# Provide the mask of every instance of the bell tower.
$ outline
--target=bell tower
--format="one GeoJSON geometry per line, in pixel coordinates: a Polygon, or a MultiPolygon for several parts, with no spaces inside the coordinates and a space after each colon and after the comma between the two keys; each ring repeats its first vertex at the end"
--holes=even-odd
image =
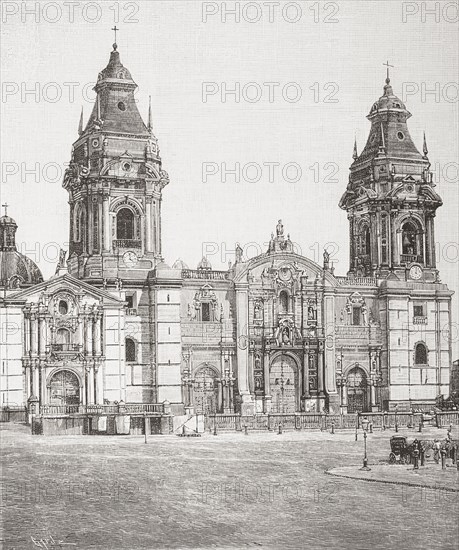
{"type": "Polygon", "coordinates": [[[70,164],[64,176],[63,186],[69,193],[70,216],[69,253],[68,271],[74,276],[97,284],[111,279],[134,282],[146,278],[147,274],[161,259],[161,210],[162,190],[169,183],[168,174],[163,170],[157,140],[152,131],[151,99],[148,114],[148,124],[143,123],[134,95],[137,86],[128,70],[123,65],[115,42],[107,67],[100,72],[94,89],[97,95],[93,110],[84,128],[82,111],[78,131],[79,137],[73,144],[70,164]]]}
{"type": "Polygon", "coordinates": [[[393,91],[388,72],[383,94],[373,105],[367,117],[372,124],[366,146],[359,155],[355,144],[347,188],[339,204],[348,214],[350,237],[350,276],[373,276],[385,278],[391,273],[401,280],[417,280],[434,283],[437,279],[434,232],[434,221],[436,210],[443,202],[434,189],[425,137],[421,155],[410,137],[407,121],[412,115],[393,91]]]}

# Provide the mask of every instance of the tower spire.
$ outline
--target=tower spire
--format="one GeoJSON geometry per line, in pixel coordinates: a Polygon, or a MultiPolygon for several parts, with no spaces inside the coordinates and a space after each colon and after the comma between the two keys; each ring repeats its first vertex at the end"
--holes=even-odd
{"type": "Polygon", "coordinates": [[[392,88],[390,85],[390,77],[389,68],[392,67],[392,68],[395,66],[391,65],[388,61],[382,64],[387,67],[385,84],[384,89],[384,93],[387,97],[388,96],[393,94],[392,88]]]}
{"type": "Polygon", "coordinates": [[[114,39],[113,48],[115,52],[117,49],[117,32],[119,29],[115,26],[110,30],[113,30],[115,35],[114,39]]]}
{"type": "Polygon", "coordinates": [[[386,61],[387,62],[382,64],[387,67],[386,76],[386,84],[389,84],[390,82],[390,78],[389,69],[390,67],[394,68],[394,66],[388,63],[390,62],[386,61]]]}
{"type": "Polygon", "coordinates": [[[428,153],[428,150],[426,142],[426,136],[424,131],[423,140],[423,152],[425,157],[427,157],[428,153]]]}
{"type": "Polygon", "coordinates": [[[355,160],[357,160],[358,156],[357,149],[356,137],[355,136],[354,144],[353,153],[353,157],[351,157],[355,160]]]}
{"type": "Polygon", "coordinates": [[[149,97],[149,101],[148,120],[148,130],[151,134],[152,128],[152,120],[151,101],[151,94],[149,97]]]}
{"type": "Polygon", "coordinates": [[[80,121],[79,119],[78,133],[80,136],[83,132],[83,107],[81,108],[80,121]]]}

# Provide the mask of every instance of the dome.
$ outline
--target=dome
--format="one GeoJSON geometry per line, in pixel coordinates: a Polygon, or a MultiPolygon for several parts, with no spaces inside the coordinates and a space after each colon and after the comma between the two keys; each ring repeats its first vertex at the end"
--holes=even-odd
{"type": "Polygon", "coordinates": [[[25,286],[33,285],[43,281],[43,277],[41,272],[35,263],[26,256],[17,251],[15,240],[15,235],[17,228],[16,222],[10,217],[5,215],[0,218],[0,286],[10,288],[18,288],[25,286]]]}
{"type": "Polygon", "coordinates": [[[31,259],[15,250],[0,250],[0,286],[11,288],[19,288],[23,286],[27,286],[37,284],[43,281],[42,273],[38,267],[31,259]]]}
{"type": "Polygon", "coordinates": [[[116,43],[112,46],[114,48],[110,55],[110,59],[108,64],[105,69],[100,72],[98,78],[98,82],[106,79],[115,79],[128,80],[132,82],[132,78],[131,74],[123,65],[120,60],[120,55],[117,49],[116,43]]]}
{"type": "Polygon", "coordinates": [[[386,84],[384,87],[384,93],[372,106],[370,111],[369,118],[371,117],[379,111],[388,110],[398,110],[407,112],[405,104],[393,93],[392,85],[391,87],[390,83],[390,79],[386,79],[386,84]]]}
{"type": "Polygon", "coordinates": [[[17,227],[15,220],[8,216],[4,215],[5,216],[0,217],[0,226],[13,226],[17,227]]]}

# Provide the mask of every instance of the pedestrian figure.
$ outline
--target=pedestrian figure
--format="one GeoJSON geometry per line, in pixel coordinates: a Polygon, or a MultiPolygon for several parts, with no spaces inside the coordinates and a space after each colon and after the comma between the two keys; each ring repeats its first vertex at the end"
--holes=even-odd
{"type": "Polygon", "coordinates": [[[441,444],[439,440],[435,438],[433,447],[434,455],[434,459],[435,463],[439,464],[440,456],[441,444]]]}

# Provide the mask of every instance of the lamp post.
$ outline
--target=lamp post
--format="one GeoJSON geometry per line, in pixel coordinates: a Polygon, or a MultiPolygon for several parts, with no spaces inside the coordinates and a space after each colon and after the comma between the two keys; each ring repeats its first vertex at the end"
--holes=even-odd
{"type": "Polygon", "coordinates": [[[367,438],[367,431],[368,425],[365,425],[363,436],[364,436],[364,450],[363,467],[359,469],[365,471],[369,471],[372,469],[368,467],[367,450],[367,446],[366,442],[367,438]]]}

